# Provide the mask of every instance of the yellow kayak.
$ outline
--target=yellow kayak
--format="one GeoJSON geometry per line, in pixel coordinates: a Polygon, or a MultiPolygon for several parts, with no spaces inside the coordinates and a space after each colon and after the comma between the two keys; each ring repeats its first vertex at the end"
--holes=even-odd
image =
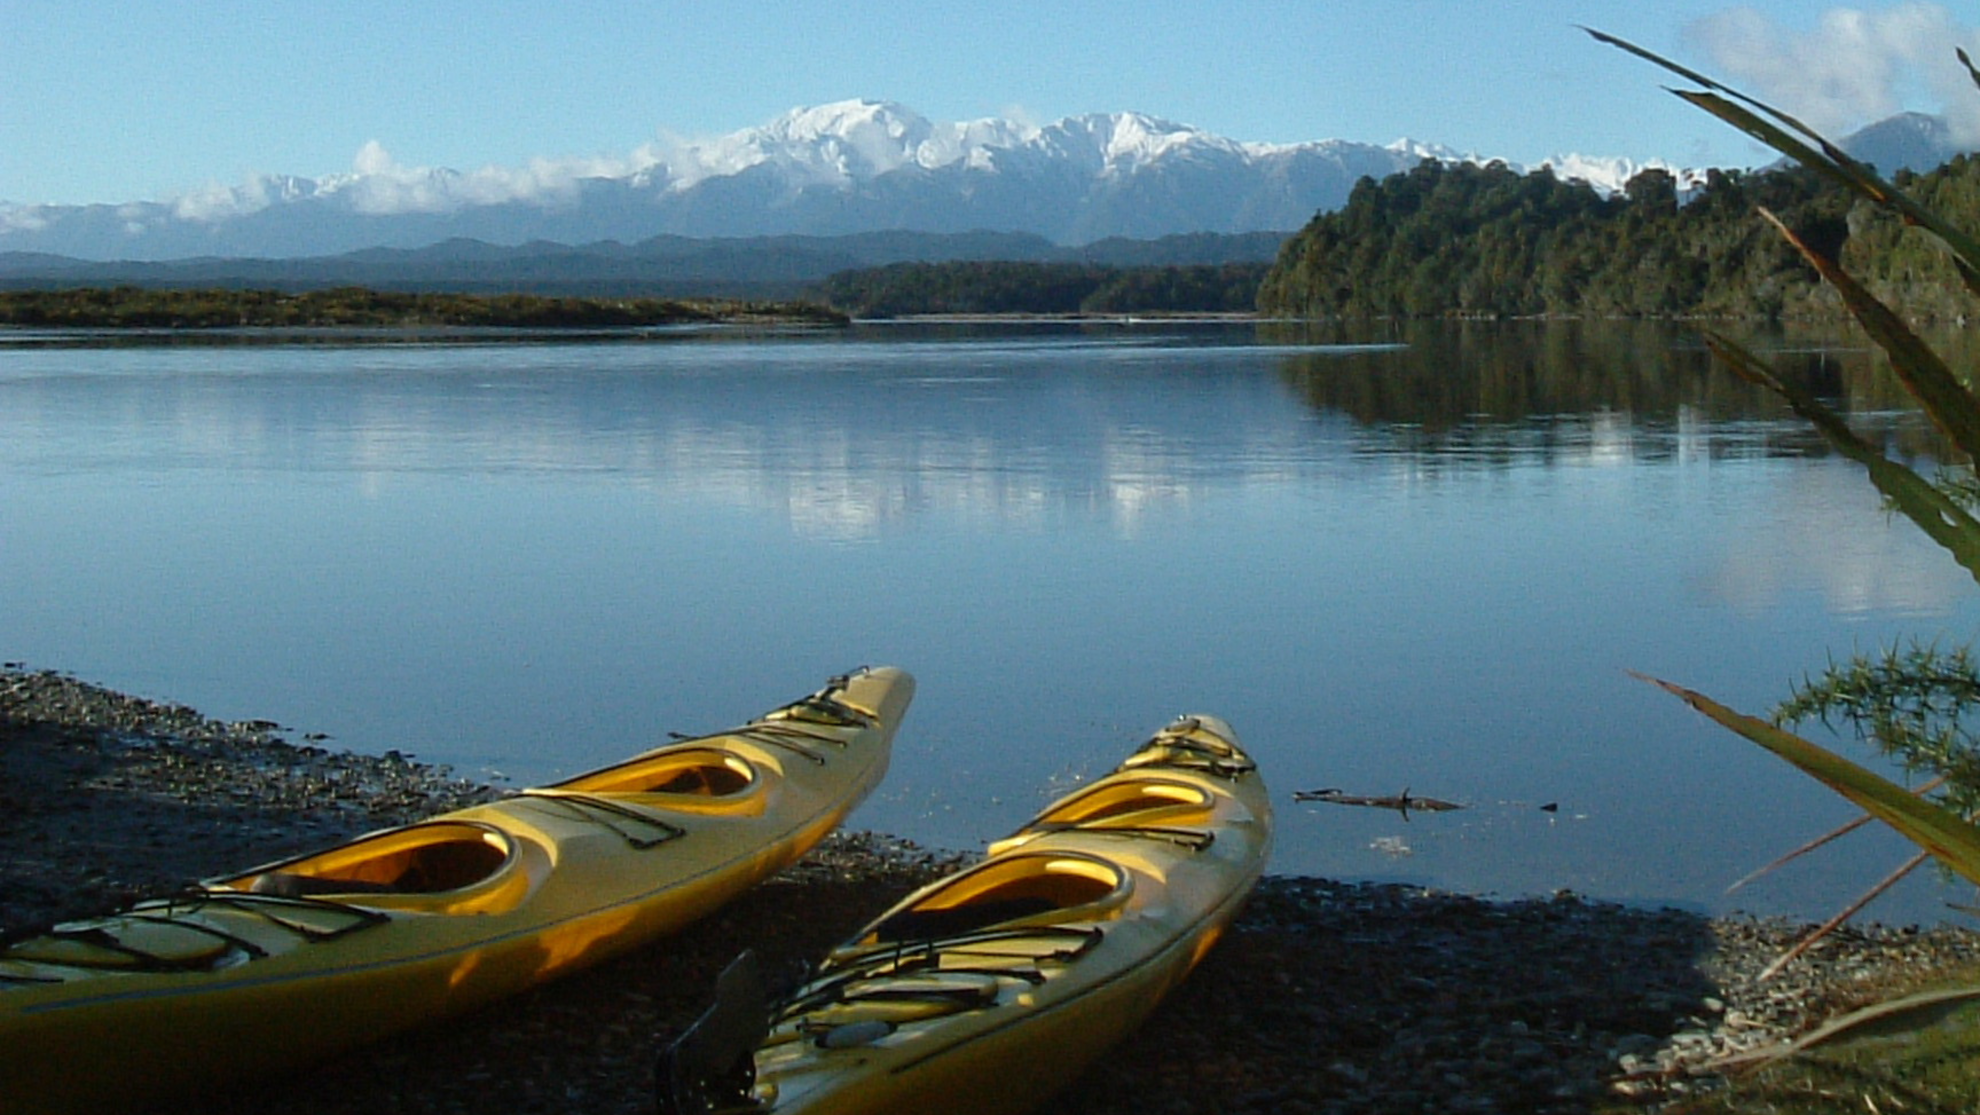
{"type": "Polygon", "coordinates": [[[918,1112],[1015,1113],[1033,1109],[1131,1031],[1210,949],[1263,872],[1270,842],[1270,805],[1263,782],[1224,721],[1195,715],[1165,727],[1111,775],[1054,803],[1011,837],[991,845],[985,861],[915,892],[831,953],[809,982],[765,1011],[748,955],[722,974],[715,1006],[662,1057],[662,1112],[839,1115],[918,1112]]]}
{"type": "Polygon", "coordinates": [[[0,1113],[97,1112],[129,1107],[239,1077],[265,1074],[508,995],[682,927],[798,859],[878,785],[915,683],[900,669],[876,668],[833,679],[821,691],[721,734],[686,740],[571,779],[202,884],[189,893],[143,901],[120,913],[19,936],[0,945],[0,1113]]]}

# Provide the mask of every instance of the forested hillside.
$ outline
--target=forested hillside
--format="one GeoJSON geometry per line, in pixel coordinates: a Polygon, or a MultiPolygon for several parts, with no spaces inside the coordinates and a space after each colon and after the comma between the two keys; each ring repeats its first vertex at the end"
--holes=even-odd
{"type": "MultiPolygon", "coordinates": [[[[1904,225],[1888,214],[1860,202],[1849,214],[1850,236],[1841,262],[1880,297],[1900,307],[1910,316],[1956,322],[1974,315],[1976,307],[1948,254],[1931,234],[1904,225]]],[[[1913,199],[1967,232],[1980,232],[1980,155],[1963,155],[1928,175],[1898,177],[1897,182],[1913,199]]]]}
{"type": "Polygon", "coordinates": [[[1648,317],[1673,315],[1802,316],[1833,314],[1834,303],[1779,235],[1754,214],[1763,205],[1810,239],[1832,245],[1849,236],[1848,199],[1806,171],[1712,172],[1704,188],[1680,206],[1674,177],[1658,169],[1641,173],[1614,197],[1605,198],[1583,183],[1560,181],[1544,170],[1521,175],[1501,165],[1426,163],[1405,174],[1359,183],[1343,210],[1320,215],[1286,243],[1260,290],[1260,307],[1264,312],[1313,317],[1572,315],[1648,317]]]}

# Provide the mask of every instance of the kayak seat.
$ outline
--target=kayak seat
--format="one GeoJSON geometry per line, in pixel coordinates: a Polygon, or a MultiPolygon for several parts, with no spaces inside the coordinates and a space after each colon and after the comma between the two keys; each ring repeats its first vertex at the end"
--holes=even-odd
{"type": "Polygon", "coordinates": [[[286,872],[269,872],[258,877],[250,889],[251,893],[281,897],[296,898],[322,894],[345,893],[401,893],[395,884],[353,880],[339,880],[286,872]]]}
{"type": "Polygon", "coordinates": [[[384,846],[379,854],[310,870],[308,860],[260,874],[249,888],[252,893],[291,897],[331,894],[427,894],[460,890],[485,880],[499,871],[509,858],[507,847],[490,841],[477,831],[448,835],[445,839],[413,840],[404,837],[422,835],[420,825],[375,841],[384,846]]]}
{"type": "Polygon", "coordinates": [[[1207,815],[1211,805],[1211,795],[1198,785],[1158,778],[1140,778],[1112,781],[1066,799],[1041,814],[1033,824],[1065,826],[1092,824],[1164,811],[1177,815],[1207,815]]]}
{"type": "Polygon", "coordinates": [[[665,750],[553,784],[548,789],[587,793],[665,794],[708,797],[726,797],[741,794],[756,785],[756,771],[746,760],[718,749],[694,746],[665,750]]]}
{"type": "Polygon", "coordinates": [[[1089,857],[1070,855],[1023,855],[987,863],[944,882],[908,900],[906,904],[874,925],[868,933],[877,942],[923,940],[971,932],[1021,920],[1063,921],[1065,916],[1107,916],[1100,908],[1111,900],[1117,902],[1124,897],[1128,880],[1118,867],[1089,857]]]}
{"type": "Polygon", "coordinates": [[[937,909],[909,909],[887,919],[874,929],[879,942],[897,942],[935,939],[959,935],[1005,922],[1050,911],[1057,905],[1045,897],[1020,897],[1008,899],[976,902],[961,906],[937,909]]]}
{"type": "Polygon", "coordinates": [[[750,778],[726,766],[694,766],[675,772],[659,783],[642,788],[641,792],[722,796],[740,791],[749,785],[750,778]]]}
{"type": "Polygon", "coordinates": [[[1013,835],[991,843],[986,850],[993,856],[1022,846],[1050,833],[1085,832],[1154,837],[1194,847],[1207,847],[1213,839],[1206,830],[1211,822],[1214,805],[1212,795],[1202,786],[1162,776],[1121,777],[1117,775],[1053,804],[1013,835]]]}

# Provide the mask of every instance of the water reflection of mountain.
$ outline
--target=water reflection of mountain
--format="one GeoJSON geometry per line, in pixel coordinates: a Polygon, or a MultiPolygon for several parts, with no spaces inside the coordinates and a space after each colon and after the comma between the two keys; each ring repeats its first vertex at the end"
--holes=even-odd
{"type": "MultiPolygon", "coordinates": [[[[1370,449],[1430,454],[1471,461],[1548,459],[1558,452],[1584,453],[1596,441],[1645,460],[1698,452],[1713,456],[1826,455],[1828,447],[1772,395],[1740,380],[1711,357],[1696,330],[1666,323],[1606,322],[1393,322],[1371,337],[1368,328],[1284,323],[1266,334],[1287,343],[1321,345],[1384,340],[1394,347],[1314,351],[1287,358],[1281,374],[1307,404],[1319,412],[1343,414],[1378,435],[1370,449]]],[[[1841,408],[1867,435],[1884,438],[1901,456],[1934,456],[1939,448],[1922,423],[1905,416],[1911,404],[1886,364],[1861,338],[1746,330],[1729,325],[1722,330],[1767,355],[1777,369],[1841,408]]]]}

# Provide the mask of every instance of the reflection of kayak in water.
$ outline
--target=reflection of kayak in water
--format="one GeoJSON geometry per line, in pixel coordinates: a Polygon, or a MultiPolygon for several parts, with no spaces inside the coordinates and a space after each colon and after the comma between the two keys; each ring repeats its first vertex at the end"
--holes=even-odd
{"type": "Polygon", "coordinates": [[[1459,810],[1467,807],[1462,804],[1433,798],[1412,796],[1407,789],[1397,796],[1371,796],[1351,795],[1337,789],[1329,789],[1295,792],[1294,799],[1299,802],[1317,802],[1398,810],[1406,817],[1410,811],[1435,812],[1459,810]]]}
{"type": "Polygon", "coordinates": [[[966,1115],[1021,1112],[1037,1106],[1133,1029],[1211,948],[1265,867],[1271,808],[1261,779],[1224,722],[1206,716],[1186,718],[1164,729],[1108,776],[1054,803],[1012,836],[991,845],[988,859],[915,892],[830,953],[809,982],[766,1010],[746,956],[722,976],[715,1007],[668,1052],[662,1082],[662,1112],[815,1115],[939,1112],[966,1115]]]}
{"type": "Polygon", "coordinates": [[[891,741],[915,688],[908,674],[886,667],[834,679],[821,691],[725,733],[683,741],[574,778],[202,884],[184,894],[147,900],[116,914],[16,936],[0,948],[0,1092],[7,1115],[114,1110],[251,1075],[264,1074],[502,997],[682,927],[798,858],[869,794],[886,770],[891,741]]]}

